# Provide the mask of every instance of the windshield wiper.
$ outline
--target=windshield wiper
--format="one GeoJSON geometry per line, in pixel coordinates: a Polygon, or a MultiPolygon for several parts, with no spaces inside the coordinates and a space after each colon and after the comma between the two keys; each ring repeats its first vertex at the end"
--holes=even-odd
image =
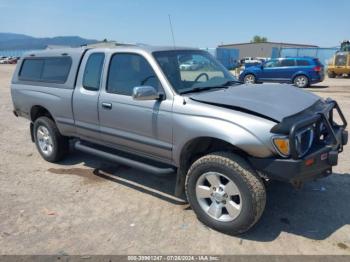
{"type": "Polygon", "coordinates": [[[196,87],[189,90],[187,90],[179,93],[182,94],[197,92],[206,91],[211,89],[224,88],[228,88],[234,84],[236,85],[241,84],[242,84],[242,82],[235,80],[230,80],[220,85],[204,87],[196,87]]]}
{"type": "Polygon", "coordinates": [[[181,92],[180,93],[180,94],[184,94],[198,92],[214,89],[221,88],[228,88],[228,86],[211,86],[209,87],[196,87],[189,90],[188,90],[181,92]]]}
{"type": "Polygon", "coordinates": [[[243,84],[243,82],[236,80],[230,80],[226,82],[221,85],[223,87],[228,87],[235,84],[236,85],[243,84]]]}

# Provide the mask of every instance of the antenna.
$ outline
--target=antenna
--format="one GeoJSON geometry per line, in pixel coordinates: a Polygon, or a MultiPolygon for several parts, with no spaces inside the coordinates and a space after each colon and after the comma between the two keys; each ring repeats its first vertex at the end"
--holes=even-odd
{"type": "Polygon", "coordinates": [[[176,45],[175,44],[174,32],[173,31],[172,23],[170,14],[168,14],[169,21],[170,29],[172,36],[172,38],[174,49],[176,45]]]}

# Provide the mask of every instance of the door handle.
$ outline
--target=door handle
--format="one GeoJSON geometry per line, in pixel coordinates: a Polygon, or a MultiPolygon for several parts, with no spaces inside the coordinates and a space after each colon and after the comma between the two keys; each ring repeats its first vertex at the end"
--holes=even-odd
{"type": "Polygon", "coordinates": [[[108,110],[112,109],[112,104],[110,103],[102,102],[102,106],[104,109],[108,109],[108,110]]]}

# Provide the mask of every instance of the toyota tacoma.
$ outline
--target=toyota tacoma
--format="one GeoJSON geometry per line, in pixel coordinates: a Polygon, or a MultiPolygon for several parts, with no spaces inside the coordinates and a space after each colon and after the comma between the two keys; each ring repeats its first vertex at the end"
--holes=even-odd
{"type": "Polygon", "coordinates": [[[216,230],[231,234],[240,234],[250,229],[259,219],[264,211],[266,200],[265,180],[277,180],[299,185],[307,181],[330,175],[347,140],[346,121],[337,102],[330,99],[323,99],[316,95],[287,84],[246,85],[238,81],[213,57],[205,51],[191,48],[126,45],[113,47],[53,49],[28,53],[21,58],[13,75],[11,91],[15,115],[29,119],[31,137],[42,157],[49,162],[56,162],[65,157],[69,149],[69,141],[78,150],[139,169],[145,173],[176,174],[177,179],[174,195],[186,198],[200,221],[216,230]],[[183,70],[180,65],[195,63],[202,65],[191,70],[183,70]]]}

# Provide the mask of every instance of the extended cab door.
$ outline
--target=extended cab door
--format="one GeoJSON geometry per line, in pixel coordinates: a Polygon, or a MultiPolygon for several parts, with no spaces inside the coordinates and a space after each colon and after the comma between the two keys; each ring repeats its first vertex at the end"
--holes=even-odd
{"type": "Polygon", "coordinates": [[[105,56],[105,54],[100,52],[88,51],[85,55],[81,64],[81,67],[78,75],[76,87],[73,96],[73,111],[76,129],[78,136],[90,140],[100,140],[99,127],[98,100],[101,83],[101,76],[103,71],[105,56]]]}
{"type": "Polygon", "coordinates": [[[100,126],[101,138],[108,144],[120,149],[159,159],[170,161],[172,154],[172,99],[166,97],[162,100],[155,100],[139,101],[132,99],[132,92],[134,87],[139,86],[152,86],[157,89],[159,93],[165,93],[155,71],[143,55],[134,53],[115,53],[111,55],[108,71],[106,75],[106,82],[100,94],[98,106],[100,121],[100,126]]]}

